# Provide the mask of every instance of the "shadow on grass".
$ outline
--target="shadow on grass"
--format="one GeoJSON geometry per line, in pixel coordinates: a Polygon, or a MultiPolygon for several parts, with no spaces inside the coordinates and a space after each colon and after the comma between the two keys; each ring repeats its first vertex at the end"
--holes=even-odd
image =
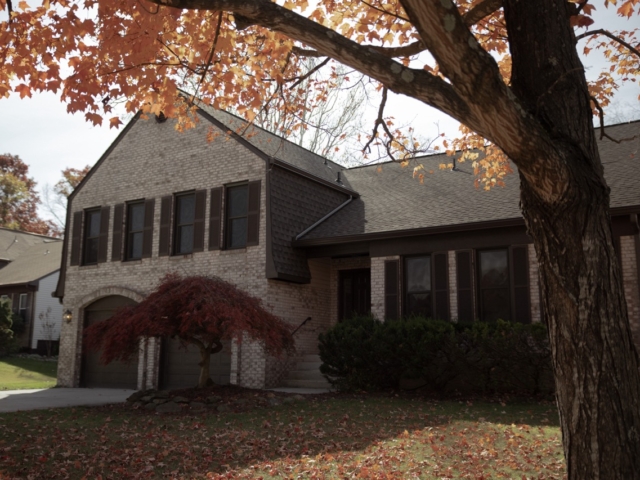
{"type": "MultiPolygon", "coordinates": [[[[324,395],[275,407],[255,408],[239,413],[218,413],[211,411],[196,414],[160,415],[119,407],[64,409],[0,417],[0,444],[11,445],[12,452],[5,457],[6,473],[17,476],[80,478],[84,476],[112,478],[148,477],[166,475],[193,478],[229,474],[231,478],[254,477],[281,478],[312,461],[314,469],[325,464],[329,477],[342,476],[338,468],[380,449],[393,449],[402,443],[405,453],[393,457],[399,459],[413,448],[426,448],[430,454],[437,451],[439,458],[456,458],[476,448],[479,461],[499,463],[494,457],[480,458],[484,453],[501,448],[513,439],[532,445],[514,454],[535,450],[535,445],[545,439],[550,427],[558,427],[554,405],[529,403],[513,404],[430,401],[425,399],[366,396],[324,395]]],[[[558,452],[554,450],[549,455],[557,463],[558,452]]],[[[425,457],[422,452],[410,458],[425,457]]]]}

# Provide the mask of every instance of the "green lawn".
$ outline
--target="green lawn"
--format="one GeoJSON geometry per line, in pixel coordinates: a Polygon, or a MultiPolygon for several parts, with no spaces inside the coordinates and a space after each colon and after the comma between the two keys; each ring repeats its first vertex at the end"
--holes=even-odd
{"type": "MultiPolygon", "coordinates": [[[[214,410],[191,414],[161,415],[124,407],[80,408],[0,414],[0,478],[94,478],[133,478],[236,479],[253,478],[276,479],[338,478],[395,479],[415,478],[432,479],[535,479],[561,479],[566,476],[556,410],[553,404],[520,403],[516,404],[432,401],[419,398],[332,395],[280,405],[237,409],[230,403],[231,412],[219,413],[214,410]]],[[[247,397],[259,395],[248,390],[247,397]]]]}
{"type": "Polygon", "coordinates": [[[37,359],[14,357],[5,357],[0,359],[0,390],[32,389],[45,388],[50,388],[56,385],[57,362],[37,360],[37,359]]]}

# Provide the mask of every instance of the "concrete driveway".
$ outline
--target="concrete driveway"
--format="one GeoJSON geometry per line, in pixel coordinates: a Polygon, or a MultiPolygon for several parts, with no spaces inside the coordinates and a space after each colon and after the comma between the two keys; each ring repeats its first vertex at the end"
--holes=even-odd
{"type": "Polygon", "coordinates": [[[51,389],[23,390],[0,391],[0,413],[76,406],[87,406],[123,403],[135,390],[94,388],[53,388],[51,389]]]}

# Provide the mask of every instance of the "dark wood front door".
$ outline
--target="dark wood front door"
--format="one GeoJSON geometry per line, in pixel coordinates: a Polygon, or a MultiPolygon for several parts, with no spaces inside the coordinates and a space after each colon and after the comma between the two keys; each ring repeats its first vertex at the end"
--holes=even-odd
{"type": "Polygon", "coordinates": [[[371,305],[370,269],[359,269],[355,270],[343,270],[339,272],[339,309],[338,318],[341,320],[352,317],[356,315],[366,315],[370,313],[371,305]]]}

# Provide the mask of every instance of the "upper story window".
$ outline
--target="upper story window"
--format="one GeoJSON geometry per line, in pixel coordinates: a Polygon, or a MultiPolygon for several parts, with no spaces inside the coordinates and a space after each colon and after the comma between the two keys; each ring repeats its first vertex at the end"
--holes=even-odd
{"type": "Polygon", "coordinates": [[[193,252],[194,242],[194,231],[195,215],[196,197],[194,193],[177,195],[176,200],[175,235],[175,247],[174,252],[176,255],[183,254],[189,254],[193,252]]]}
{"type": "Polygon", "coordinates": [[[480,315],[480,319],[484,321],[493,321],[500,319],[508,321],[511,320],[511,291],[509,269],[509,253],[507,248],[502,249],[498,249],[478,251],[478,273],[479,277],[478,288],[478,295],[480,315]]]}
{"type": "Polygon", "coordinates": [[[241,186],[228,187],[227,192],[226,227],[226,248],[230,249],[239,248],[247,247],[248,220],[248,185],[239,185],[241,186]]]}
{"type": "Polygon", "coordinates": [[[127,203],[126,230],[126,260],[132,260],[141,259],[143,252],[144,220],[145,222],[145,206],[144,202],[127,203]]]}
{"type": "Polygon", "coordinates": [[[98,259],[100,234],[101,212],[99,209],[85,211],[85,218],[83,260],[83,265],[98,264],[98,259]]]}
{"type": "Polygon", "coordinates": [[[426,317],[432,317],[433,306],[432,289],[431,281],[432,277],[431,272],[431,256],[422,256],[420,257],[407,257],[404,262],[405,272],[405,303],[404,312],[406,316],[414,315],[418,315],[426,317]]]}

